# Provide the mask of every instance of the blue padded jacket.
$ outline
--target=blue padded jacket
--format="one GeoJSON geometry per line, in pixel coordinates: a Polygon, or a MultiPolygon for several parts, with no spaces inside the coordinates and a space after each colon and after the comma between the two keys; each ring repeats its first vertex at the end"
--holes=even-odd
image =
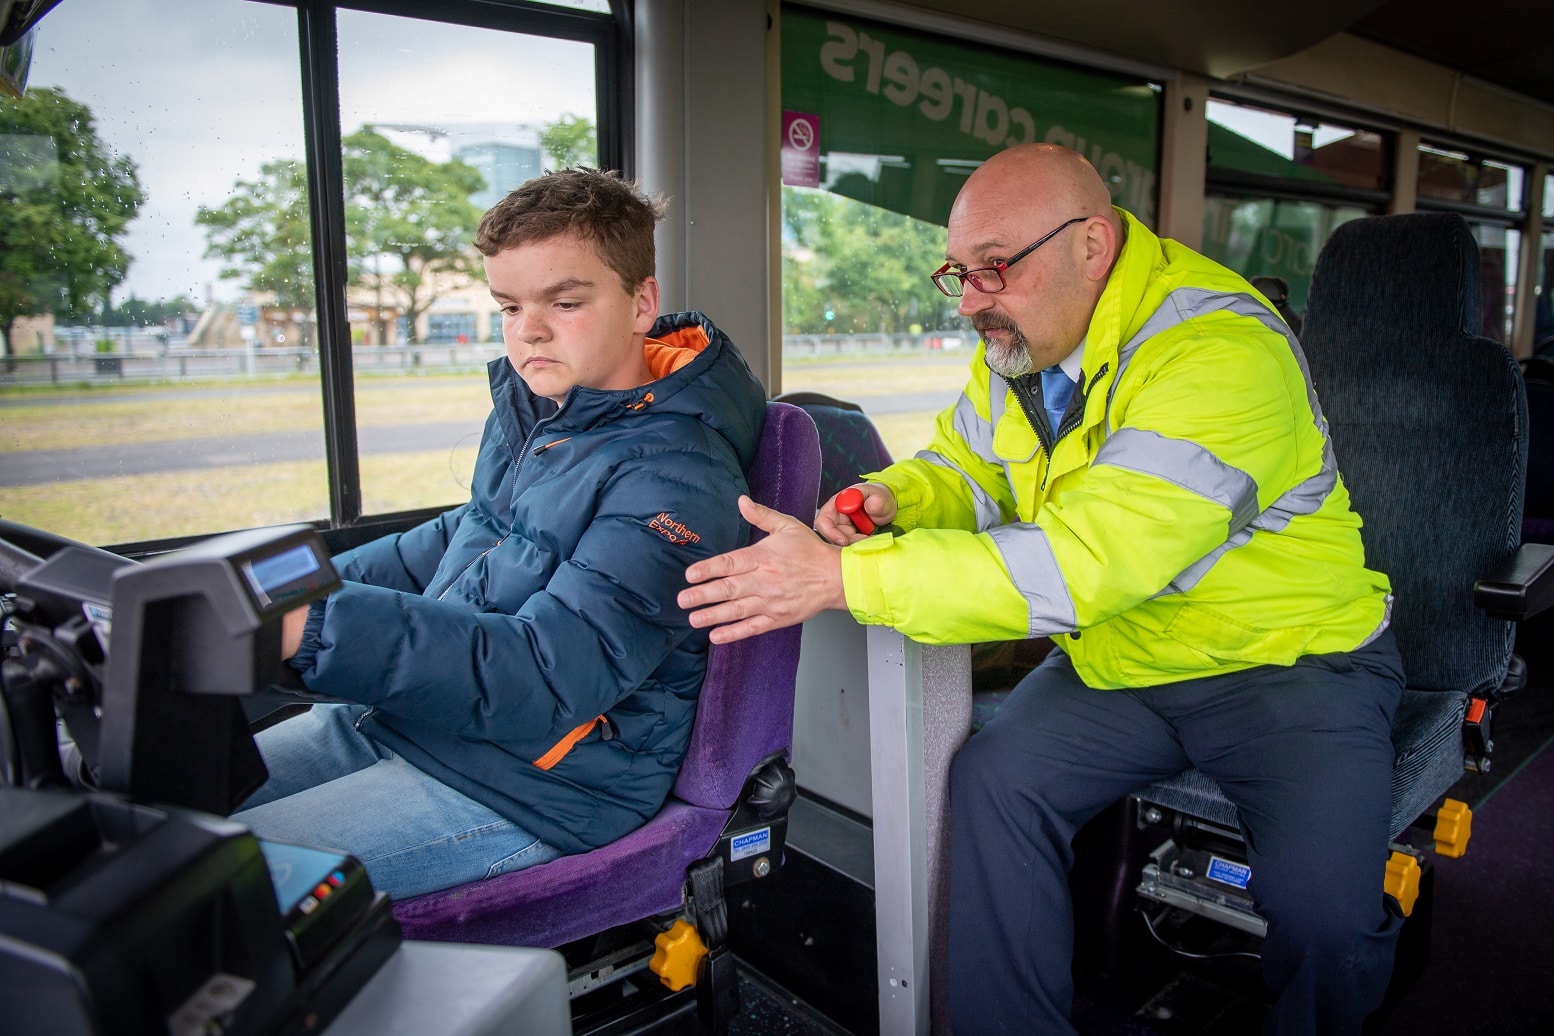
{"type": "Polygon", "coordinates": [[[473,475],[471,501],[405,533],[381,538],[334,559],[345,586],[313,609],[294,665],[313,691],[371,707],[358,728],[409,762],[568,853],[612,842],[652,817],[665,801],[686,751],[706,662],[707,632],[692,629],[675,600],[688,564],[744,545],[749,531],[735,507],[765,419],[765,392],[728,338],[698,312],[661,317],[649,333],[650,367],[673,371],[640,388],[618,391],[573,388],[561,405],[532,394],[504,356],[489,365],[493,401],[473,475]]]}

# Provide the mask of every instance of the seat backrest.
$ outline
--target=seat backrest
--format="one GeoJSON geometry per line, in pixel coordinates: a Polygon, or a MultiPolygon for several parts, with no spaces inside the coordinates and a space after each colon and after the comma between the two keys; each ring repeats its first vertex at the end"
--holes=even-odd
{"type": "Polygon", "coordinates": [[[1513,644],[1513,624],[1484,616],[1473,604],[1473,584],[1513,551],[1519,542],[1527,451],[1527,408],[1521,374],[1506,347],[1480,335],[1482,300],[1478,249],[1466,221],[1456,214],[1408,214],[1363,218],[1338,227],[1317,260],[1301,338],[1320,403],[1329,422],[1338,467],[1361,519],[1368,566],[1390,576],[1395,597],[1393,624],[1411,688],[1468,691],[1495,687],[1504,679],[1513,644]]]}
{"type": "MultiPolygon", "coordinates": [[[[793,626],[727,645],[712,645],[688,751],[673,791],[677,797],[696,806],[726,810],[734,804],[747,777],[763,759],[791,748],[795,682],[799,656],[801,628],[793,626]]],[[[747,475],[751,499],[808,523],[813,520],[821,465],[816,425],[804,411],[787,403],[769,402],[757,456],[747,475]]],[[[756,539],[766,534],[755,529],[756,539]]]]}
{"type": "Polygon", "coordinates": [[[782,394],[779,399],[802,407],[817,425],[822,460],[818,503],[828,500],[842,489],[857,482],[863,473],[882,469],[892,462],[891,455],[874,425],[857,404],[815,392],[795,392],[782,394]]]}

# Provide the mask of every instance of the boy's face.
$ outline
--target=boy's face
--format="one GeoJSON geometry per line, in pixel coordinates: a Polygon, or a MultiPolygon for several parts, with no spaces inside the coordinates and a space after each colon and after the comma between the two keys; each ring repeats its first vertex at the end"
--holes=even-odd
{"type": "Polygon", "coordinates": [[[628,293],[618,276],[579,236],[569,233],[506,249],[484,260],[492,297],[501,305],[503,336],[509,361],[534,393],[561,402],[573,386],[610,390],[633,388],[653,380],[644,358],[642,341],[657,315],[659,298],[657,279],[650,277],[628,293]]]}

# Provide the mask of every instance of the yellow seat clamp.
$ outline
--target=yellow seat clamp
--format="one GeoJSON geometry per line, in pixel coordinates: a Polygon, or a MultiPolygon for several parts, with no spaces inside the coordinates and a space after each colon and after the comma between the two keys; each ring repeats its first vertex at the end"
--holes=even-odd
{"type": "Polygon", "coordinates": [[[1434,831],[1435,851],[1442,856],[1456,858],[1464,855],[1471,836],[1472,811],[1467,804],[1459,800],[1447,798],[1438,810],[1434,831]]]}
{"type": "Polygon", "coordinates": [[[659,934],[655,940],[655,952],[649,963],[649,969],[659,976],[662,983],[674,992],[695,984],[699,962],[708,952],[694,927],[683,919],[677,919],[669,930],[659,934]]]}
{"type": "Polygon", "coordinates": [[[1397,900],[1405,917],[1410,916],[1418,896],[1421,872],[1418,861],[1412,856],[1400,851],[1394,850],[1386,864],[1384,890],[1397,900]]]}

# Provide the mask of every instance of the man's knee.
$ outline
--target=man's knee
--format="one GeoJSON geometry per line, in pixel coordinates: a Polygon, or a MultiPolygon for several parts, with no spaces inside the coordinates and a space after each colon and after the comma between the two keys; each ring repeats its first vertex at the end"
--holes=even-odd
{"type": "Polygon", "coordinates": [[[956,753],[951,762],[949,781],[952,803],[967,804],[1003,794],[1017,783],[1023,783],[1028,771],[1028,761],[1018,758],[1016,737],[1002,733],[995,727],[987,727],[970,737],[956,753]]]}
{"type": "Polygon", "coordinates": [[[1387,914],[1381,893],[1379,889],[1366,910],[1353,910],[1332,902],[1309,902],[1277,908],[1263,907],[1271,930],[1277,930],[1281,938],[1289,944],[1330,959],[1341,959],[1350,947],[1375,935],[1380,927],[1384,926],[1387,914]]]}

